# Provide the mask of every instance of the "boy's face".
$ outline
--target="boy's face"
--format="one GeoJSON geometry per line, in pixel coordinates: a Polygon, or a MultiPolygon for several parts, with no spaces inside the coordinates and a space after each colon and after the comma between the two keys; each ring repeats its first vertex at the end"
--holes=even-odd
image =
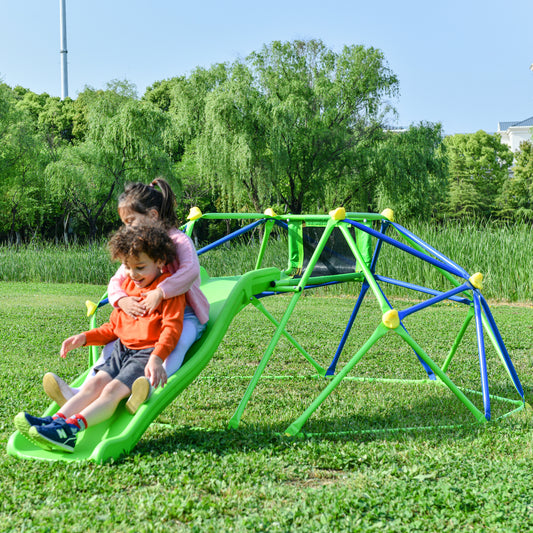
{"type": "Polygon", "coordinates": [[[154,260],[143,252],[138,256],[130,256],[123,258],[122,262],[125,268],[126,274],[133,280],[137,287],[144,288],[148,286],[156,279],[160,276],[162,267],[164,266],[164,262],[160,260],[154,260]]]}

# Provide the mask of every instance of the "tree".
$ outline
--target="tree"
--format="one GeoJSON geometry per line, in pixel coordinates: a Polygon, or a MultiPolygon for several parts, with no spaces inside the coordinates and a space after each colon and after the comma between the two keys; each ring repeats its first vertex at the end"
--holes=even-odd
{"type": "Polygon", "coordinates": [[[533,220],[533,144],[528,141],[521,143],[519,152],[515,156],[515,164],[513,168],[512,177],[505,181],[500,197],[498,199],[499,213],[503,218],[533,220]]]}
{"type": "Polygon", "coordinates": [[[446,203],[446,209],[453,216],[472,216],[489,217],[497,212],[497,199],[509,174],[509,169],[513,161],[513,155],[509,147],[501,143],[500,137],[496,134],[490,135],[481,130],[473,134],[462,134],[446,137],[444,141],[449,155],[450,172],[449,197],[446,203]]]}
{"type": "Polygon", "coordinates": [[[411,125],[406,132],[383,132],[382,138],[375,141],[365,154],[366,162],[362,170],[362,179],[355,183],[358,188],[361,183],[365,183],[367,199],[371,199],[370,210],[380,211],[387,207],[393,209],[396,215],[404,219],[415,216],[426,218],[436,213],[446,196],[448,174],[446,153],[443,145],[442,128],[440,124],[421,123],[417,126],[411,125]]]}
{"type": "Polygon", "coordinates": [[[170,118],[147,101],[141,102],[111,91],[106,91],[94,95],[88,104],[86,136],[84,142],[64,148],[60,159],[47,167],[47,175],[51,188],[59,196],[66,197],[64,217],[68,217],[71,209],[87,224],[91,241],[96,237],[106,216],[111,201],[116,199],[117,194],[127,180],[148,182],[159,174],[174,182],[169,148],[172,136],[170,118]]]}
{"type": "Polygon", "coordinates": [[[151,102],[171,118],[174,135],[170,149],[170,154],[174,163],[174,171],[182,185],[183,194],[182,198],[186,211],[193,205],[212,206],[218,194],[219,187],[210,185],[207,181],[201,179],[201,172],[198,162],[198,138],[202,133],[206,125],[205,116],[206,96],[227,79],[226,64],[217,64],[208,69],[197,68],[187,77],[182,76],[154,83],[146,92],[142,99],[151,102]]]}
{"type": "Polygon", "coordinates": [[[273,200],[282,204],[286,210],[297,213],[323,202],[326,186],[344,177],[355,161],[355,148],[381,129],[384,115],[390,109],[384,105],[384,98],[397,94],[397,77],[389,70],[380,51],[362,46],[345,46],[340,54],[327,49],[320,40],[283,42],[276,41],[249,55],[245,62],[237,61],[229,68],[228,79],[208,94],[206,100],[205,127],[199,141],[201,167],[213,184],[219,185],[232,205],[242,202],[244,192],[255,209],[264,202],[273,200]]]}
{"type": "Polygon", "coordinates": [[[19,107],[20,97],[7,86],[2,84],[0,90],[0,230],[8,233],[10,241],[20,241],[26,230],[36,233],[42,225],[43,219],[49,208],[43,181],[43,171],[48,159],[43,137],[36,127],[35,118],[26,109],[19,107]]]}

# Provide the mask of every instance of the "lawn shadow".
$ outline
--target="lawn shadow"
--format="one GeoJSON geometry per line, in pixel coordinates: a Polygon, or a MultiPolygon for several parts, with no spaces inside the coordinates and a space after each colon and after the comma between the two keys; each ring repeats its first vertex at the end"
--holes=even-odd
{"type": "MultiPolygon", "coordinates": [[[[393,442],[405,439],[448,443],[451,437],[455,441],[471,441],[493,424],[500,423],[494,419],[506,413],[500,408],[500,413],[494,413],[492,422],[478,422],[466,407],[456,397],[449,394],[440,397],[437,406],[434,398],[419,397],[408,406],[398,402],[388,406],[386,412],[376,412],[336,415],[331,415],[324,404],[305,424],[301,434],[293,437],[284,434],[294,419],[288,418],[275,422],[249,421],[244,418],[238,429],[184,426],[177,427],[171,424],[155,422],[134,449],[133,454],[161,455],[183,450],[199,453],[213,453],[220,456],[270,448],[282,451],[298,443],[328,441],[341,443],[349,441],[361,443],[378,441],[393,442]]],[[[498,395],[505,392],[517,394],[514,389],[498,388],[498,395]]],[[[504,408],[509,412],[518,406],[505,404],[504,408]]],[[[521,418],[512,416],[516,424],[525,424],[521,418]]],[[[533,394],[531,387],[528,393],[533,394]]]]}

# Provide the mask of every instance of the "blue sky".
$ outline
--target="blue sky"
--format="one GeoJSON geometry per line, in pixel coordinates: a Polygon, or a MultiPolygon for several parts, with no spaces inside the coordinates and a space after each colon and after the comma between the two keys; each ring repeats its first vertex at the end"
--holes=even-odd
{"type": "MultiPolygon", "coordinates": [[[[422,121],[441,122],[446,133],[466,133],[480,130],[495,132],[499,121],[517,121],[533,116],[533,72],[528,69],[533,62],[533,2],[529,0],[471,0],[436,2],[413,0],[320,0],[273,0],[258,2],[240,0],[188,2],[168,0],[66,0],[69,83],[69,95],[74,98],[86,85],[101,89],[111,79],[126,79],[135,84],[140,95],[155,81],[189,73],[197,66],[206,67],[219,62],[231,62],[275,40],[320,39],[333,51],[340,51],[344,45],[361,44],[381,49],[389,66],[400,80],[400,95],[393,103],[399,115],[394,124],[405,126],[422,121]]],[[[38,93],[46,92],[54,96],[60,96],[59,0],[0,0],[0,79],[11,86],[20,85],[38,93]]]]}

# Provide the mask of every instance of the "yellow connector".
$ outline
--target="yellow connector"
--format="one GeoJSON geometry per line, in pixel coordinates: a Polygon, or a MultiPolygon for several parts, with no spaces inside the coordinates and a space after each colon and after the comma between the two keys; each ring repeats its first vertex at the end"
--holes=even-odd
{"type": "Polygon", "coordinates": [[[395,221],[394,220],[394,213],[392,209],[388,208],[385,208],[380,214],[391,222],[395,221]]]}
{"type": "Polygon", "coordinates": [[[273,209],[271,208],[267,208],[264,212],[264,214],[268,216],[273,217],[277,216],[273,209]]]}
{"type": "Polygon", "coordinates": [[[469,278],[470,283],[477,289],[482,290],[483,286],[482,281],[483,283],[483,276],[484,275],[479,272],[478,272],[474,274],[469,278]]]}
{"type": "Polygon", "coordinates": [[[85,304],[87,308],[87,317],[88,317],[92,316],[95,312],[98,306],[93,302],[89,300],[88,299],[85,303],[85,304]]]}
{"type": "Polygon", "coordinates": [[[196,207],[191,207],[191,208],[187,217],[187,220],[194,220],[198,219],[202,216],[202,212],[201,211],[198,207],[194,206],[196,207]]]}
{"type": "Polygon", "coordinates": [[[384,313],[382,317],[382,321],[385,326],[390,329],[396,329],[400,325],[400,321],[398,311],[394,309],[392,309],[384,313]]]}
{"type": "Polygon", "coordinates": [[[344,207],[340,207],[330,211],[329,214],[334,220],[344,220],[346,217],[346,211],[344,207]]]}

